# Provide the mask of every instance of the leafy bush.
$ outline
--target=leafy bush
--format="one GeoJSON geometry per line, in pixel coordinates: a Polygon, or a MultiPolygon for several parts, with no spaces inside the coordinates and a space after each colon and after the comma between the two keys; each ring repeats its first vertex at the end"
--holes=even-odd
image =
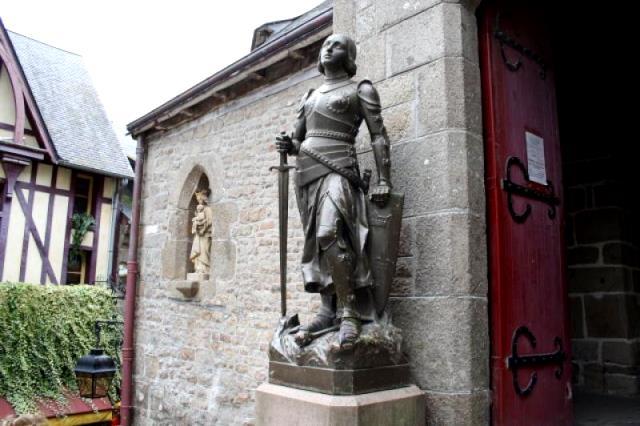
{"type": "Polygon", "coordinates": [[[72,217],[72,240],[69,251],[69,260],[72,264],[80,261],[81,245],[82,241],[89,230],[95,223],[95,219],[90,214],[84,213],[75,213],[72,217]]]}
{"type": "MultiPolygon", "coordinates": [[[[74,371],[77,360],[95,346],[94,320],[111,319],[119,314],[108,290],[88,285],[64,286],[0,283],[0,395],[9,401],[18,414],[35,412],[37,398],[54,398],[60,400],[64,389],[77,390],[74,371]]],[[[102,329],[100,346],[120,364],[115,345],[120,339],[120,331],[112,327],[102,329]]],[[[118,373],[111,388],[112,395],[120,379],[118,373]]]]}

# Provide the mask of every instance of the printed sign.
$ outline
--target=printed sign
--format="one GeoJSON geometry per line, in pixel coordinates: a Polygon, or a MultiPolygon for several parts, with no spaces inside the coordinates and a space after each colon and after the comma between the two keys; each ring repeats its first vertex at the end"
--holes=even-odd
{"type": "Polygon", "coordinates": [[[547,185],[547,181],[544,151],[544,139],[530,132],[525,132],[528,168],[529,180],[540,184],[547,185]]]}

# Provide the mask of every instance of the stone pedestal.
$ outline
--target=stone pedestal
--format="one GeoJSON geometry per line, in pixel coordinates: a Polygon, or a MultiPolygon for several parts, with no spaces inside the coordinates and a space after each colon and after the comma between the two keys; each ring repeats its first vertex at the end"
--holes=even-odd
{"type": "Polygon", "coordinates": [[[194,272],[196,273],[187,273],[187,282],[204,282],[209,280],[209,274],[207,273],[200,273],[194,272]]]}
{"type": "Polygon", "coordinates": [[[174,290],[174,296],[179,298],[192,299],[197,295],[199,289],[200,283],[199,281],[193,281],[187,280],[185,281],[179,281],[172,283],[172,290],[174,290]]]}
{"type": "Polygon", "coordinates": [[[409,364],[376,367],[360,369],[338,369],[296,365],[271,361],[269,365],[269,383],[335,395],[348,395],[361,394],[409,386],[411,382],[409,364]]]}
{"type": "Polygon", "coordinates": [[[215,292],[215,283],[209,279],[209,274],[189,273],[187,276],[187,280],[173,281],[169,283],[170,297],[175,299],[196,302],[202,298],[207,296],[211,297],[215,292]]]}
{"type": "Polygon", "coordinates": [[[396,426],[425,426],[425,408],[424,393],[414,385],[397,389],[347,396],[336,396],[265,383],[256,389],[256,417],[258,426],[396,426]]]}

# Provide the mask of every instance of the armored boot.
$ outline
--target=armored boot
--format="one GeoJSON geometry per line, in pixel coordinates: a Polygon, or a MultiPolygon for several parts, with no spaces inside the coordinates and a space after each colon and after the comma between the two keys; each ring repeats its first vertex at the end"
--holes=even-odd
{"type": "Polygon", "coordinates": [[[321,293],[321,302],[322,304],[320,310],[310,322],[304,326],[301,326],[294,336],[295,340],[298,346],[307,346],[313,339],[313,333],[330,328],[334,325],[336,319],[335,308],[335,297],[331,294],[321,293]]]}
{"type": "MultiPolygon", "coordinates": [[[[345,307],[343,310],[338,337],[339,350],[351,350],[360,334],[361,321],[357,313],[353,307],[345,307]]],[[[352,305],[354,298],[353,294],[347,296],[348,303],[352,305]]]]}

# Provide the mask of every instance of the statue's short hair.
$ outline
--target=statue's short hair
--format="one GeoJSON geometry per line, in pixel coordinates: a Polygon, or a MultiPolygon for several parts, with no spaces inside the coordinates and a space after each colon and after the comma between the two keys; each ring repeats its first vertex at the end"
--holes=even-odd
{"type": "MultiPolygon", "coordinates": [[[[348,36],[341,34],[333,34],[326,38],[337,36],[342,37],[345,41],[347,52],[347,57],[342,64],[344,69],[349,77],[353,77],[356,73],[357,69],[356,61],[355,63],[357,50],[356,45],[353,39],[348,36]]],[[[320,54],[321,56],[321,50],[318,55],[318,69],[320,73],[324,74],[324,67],[322,64],[320,54]]]]}

